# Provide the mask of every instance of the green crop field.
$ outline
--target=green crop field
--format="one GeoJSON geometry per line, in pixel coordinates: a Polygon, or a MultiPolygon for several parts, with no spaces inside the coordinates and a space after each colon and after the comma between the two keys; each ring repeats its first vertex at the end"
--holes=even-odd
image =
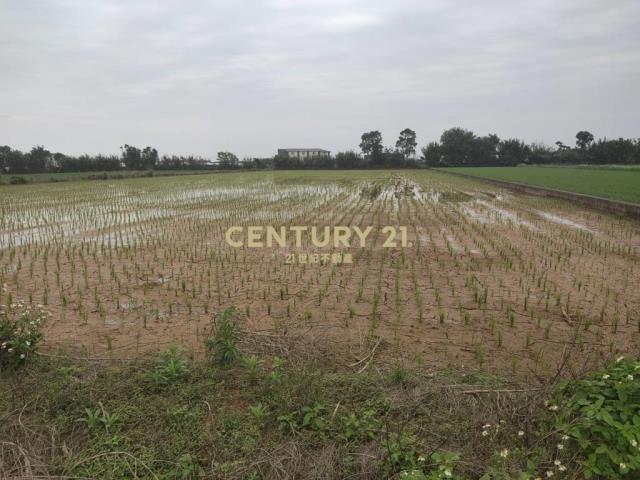
{"type": "Polygon", "coordinates": [[[471,175],[505,181],[523,183],[624,201],[636,203],[640,203],[640,169],[628,168],[596,168],[574,167],[530,166],[524,167],[470,167],[452,168],[447,170],[471,175]]]}

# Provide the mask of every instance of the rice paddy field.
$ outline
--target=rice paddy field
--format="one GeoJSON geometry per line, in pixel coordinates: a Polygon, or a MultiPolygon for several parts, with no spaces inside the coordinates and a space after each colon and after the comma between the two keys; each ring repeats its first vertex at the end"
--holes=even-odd
{"type": "MultiPolygon", "coordinates": [[[[156,353],[175,343],[199,356],[214,314],[233,305],[242,315],[242,331],[254,337],[256,347],[280,337],[315,344],[335,369],[359,370],[366,355],[372,365],[402,362],[495,373],[521,379],[552,377],[570,349],[575,356],[570,368],[601,365],[606,358],[640,351],[640,223],[555,200],[524,196],[432,171],[259,172],[15,186],[0,188],[0,282],[3,286],[1,303],[20,300],[43,305],[51,314],[44,327],[43,353],[91,358],[132,359],[156,353]],[[366,246],[316,248],[309,242],[297,248],[289,237],[287,247],[233,248],[224,239],[229,226],[374,226],[366,246]],[[297,254],[350,253],[352,263],[289,263],[286,258],[297,254]],[[407,247],[384,248],[383,226],[407,226],[407,247]]],[[[575,174],[569,169],[555,169],[558,189],[575,174]]],[[[529,179],[550,169],[522,169],[529,179]]]]}
{"type": "Polygon", "coordinates": [[[635,166],[603,166],[592,165],[588,166],[532,166],[510,167],[470,167],[450,168],[451,171],[498,180],[527,184],[590,195],[634,203],[640,203],[640,169],[635,166]]]}

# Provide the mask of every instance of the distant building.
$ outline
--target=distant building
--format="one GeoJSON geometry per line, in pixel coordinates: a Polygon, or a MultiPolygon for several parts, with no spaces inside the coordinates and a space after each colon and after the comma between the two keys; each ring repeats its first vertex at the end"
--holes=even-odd
{"type": "Polygon", "coordinates": [[[315,157],[330,157],[330,151],[322,149],[316,148],[289,148],[287,149],[278,149],[278,156],[282,157],[291,158],[305,159],[315,157]]]}

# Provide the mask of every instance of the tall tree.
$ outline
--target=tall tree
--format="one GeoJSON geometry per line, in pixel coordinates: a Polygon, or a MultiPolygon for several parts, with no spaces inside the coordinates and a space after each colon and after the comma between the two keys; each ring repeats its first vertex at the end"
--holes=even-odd
{"type": "Polygon", "coordinates": [[[411,158],[415,153],[417,144],[415,131],[408,128],[401,131],[398,139],[395,145],[398,150],[403,154],[405,158],[411,158]]]}
{"type": "Polygon", "coordinates": [[[430,142],[429,144],[421,149],[422,153],[422,158],[426,166],[430,166],[432,167],[441,165],[441,148],[439,143],[435,142],[430,142]]]}
{"type": "Polygon", "coordinates": [[[126,144],[121,147],[122,155],[122,161],[126,169],[131,170],[138,170],[142,168],[141,152],[139,148],[126,144]]]}
{"type": "Polygon", "coordinates": [[[586,150],[594,140],[594,135],[587,131],[579,131],[576,135],[576,146],[582,150],[586,150]]]}
{"type": "Polygon", "coordinates": [[[31,150],[27,157],[28,165],[28,171],[34,173],[40,173],[45,172],[52,162],[52,156],[51,152],[46,149],[42,146],[34,146],[31,150]]]}
{"type": "Polygon", "coordinates": [[[378,130],[362,133],[360,147],[364,156],[369,158],[371,164],[379,164],[382,160],[383,147],[382,142],[382,135],[378,130]]]}
{"type": "Polygon", "coordinates": [[[523,163],[527,161],[531,152],[530,147],[520,140],[513,138],[512,139],[502,140],[498,145],[498,159],[500,165],[509,166],[514,166],[523,163]]]}
{"type": "Polygon", "coordinates": [[[441,148],[441,154],[442,162],[446,165],[467,165],[471,162],[476,149],[476,137],[473,132],[457,127],[444,131],[440,138],[441,148]]]}
{"type": "Polygon", "coordinates": [[[217,152],[217,158],[218,164],[220,168],[237,168],[239,164],[239,160],[237,156],[230,152],[217,152]]]}
{"type": "Polygon", "coordinates": [[[28,155],[24,153],[17,149],[13,150],[7,146],[7,150],[3,153],[5,166],[4,165],[5,170],[9,173],[24,173],[28,172],[27,157],[28,155]]]}
{"type": "Polygon", "coordinates": [[[69,163],[67,159],[68,159],[67,155],[64,154],[59,152],[57,152],[53,154],[53,167],[54,167],[56,171],[61,172],[66,171],[65,168],[68,164],[69,163]]]}
{"type": "Polygon", "coordinates": [[[494,134],[490,134],[482,137],[475,137],[474,144],[473,154],[469,160],[468,164],[481,166],[496,165],[498,162],[498,147],[500,140],[498,136],[494,134]]]}
{"type": "Polygon", "coordinates": [[[592,145],[590,150],[594,163],[605,164],[627,164],[640,163],[639,158],[640,144],[628,139],[619,138],[614,140],[600,139],[592,145]]]}
{"type": "Polygon", "coordinates": [[[142,151],[140,155],[141,167],[144,169],[153,169],[158,162],[158,153],[156,149],[151,147],[147,146],[142,151]]]}
{"type": "Polygon", "coordinates": [[[0,146],[0,173],[4,173],[8,172],[9,168],[9,159],[11,155],[11,148],[8,146],[0,146]]]}

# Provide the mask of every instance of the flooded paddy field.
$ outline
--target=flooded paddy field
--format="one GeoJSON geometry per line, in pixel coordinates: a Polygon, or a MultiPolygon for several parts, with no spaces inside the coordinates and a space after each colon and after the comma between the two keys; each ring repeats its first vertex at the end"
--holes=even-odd
{"type": "Polygon", "coordinates": [[[432,171],[296,172],[239,173],[0,187],[0,304],[22,301],[43,305],[51,314],[45,326],[44,352],[132,359],[178,344],[199,354],[215,313],[234,305],[242,315],[242,329],[258,338],[287,337],[320,343],[329,347],[338,365],[345,368],[375,349],[375,362],[403,361],[544,378],[553,374],[569,349],[577,367],[599,365],[606,357],[640,351],[640,223],[576,206],[568,202],[514,194],[477,182],[432,171]],[[373,227],[365,245],[315,247],[310,241],[297,248],[288,236],[286,247],[234,248],[225,241],[226,230],[233,226],[373,227]],[[385,248],[384,226],[406,227],[406,247],[385,248]],[[299,263],[299,255],[351,254],[351,262],[299,263]]]}

